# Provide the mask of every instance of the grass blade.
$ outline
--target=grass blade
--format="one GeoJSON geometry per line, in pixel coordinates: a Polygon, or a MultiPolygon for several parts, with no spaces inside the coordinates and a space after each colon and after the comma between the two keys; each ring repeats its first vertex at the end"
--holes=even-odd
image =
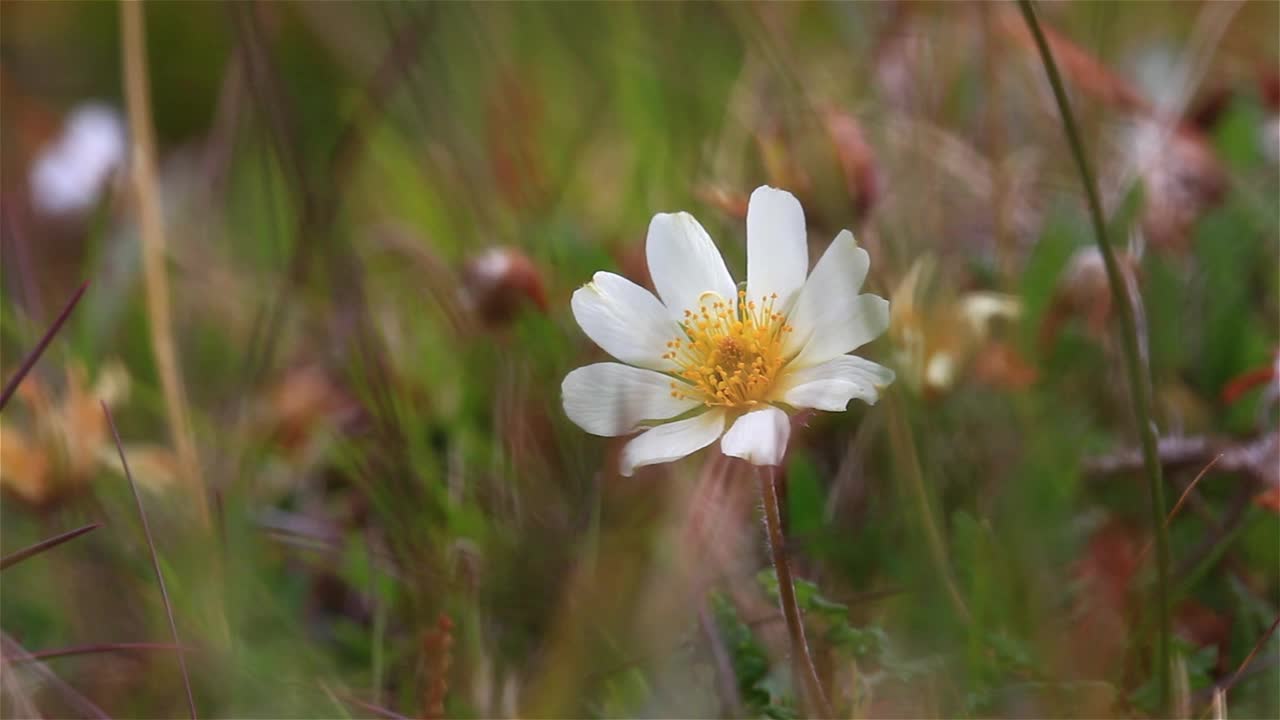
{"type": "Polygon", "coordinates": [[[102,523],[95,522],[43,540],[0,559],[0,572],[27,559],[101,527],[102,523]]]}
{"type": "Polygon", "coordinates": [[[170,651],[185,652],[191,649],[180,645],[164,643],[110,643],[81,645],[37,651],[28,651],[22,655],[14,657],[5,656],[0,658],[0,664],[19,664],[65,657],[114,652],[159,651],[170,651]]]}
{"type": "Polygon", "coordinates": [[[52,340],[63,326],[89,286],[89,281],[85,280],[73,295],[50,327],[33,350],[29,353],[18,370],[6,383],[0,396],[0,410],[3,409],[22,381],[36,363],[52,340]]]}
{"type": "MultiPolygon", "coordinates": [[[[106,403],[102,401],[101,405],[112,433],[125,475],[136,503],[143,528],[154,570],[156,574],[174,645],[181,646],[171,603],[158,560],[158,556],[142,501],[131,473],[114,419],[106,403]]],[[[183,679],[191,718],[196,720],[197,713],[184,653],[179,653],[178,658],[183,679]]]]}

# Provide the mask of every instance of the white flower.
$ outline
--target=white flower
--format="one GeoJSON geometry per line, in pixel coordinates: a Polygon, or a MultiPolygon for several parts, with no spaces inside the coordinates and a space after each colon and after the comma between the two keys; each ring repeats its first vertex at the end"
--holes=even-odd
{"type": "Polygon", "coordinates": [[[619,275],[600,271],[572,296],[571,307],[580,326],[597,345],[625,364],[606,362],[574,369],[561,384],[566,415],[590,434],[619,436],[645,430],[625,446],[621,460],[621,473],[629,477],[637,467],[676,460],[711,444],[723,435],[722,452],[759,465],[779,465],[791,430],[786,410],[805,408],[842,412],[853,397],[872,405],[895,376],[889,369],[848,353],[882,334],[889,325],[889,302],[875,295],[858,293],[869,268],[869,258],[847,230],[840,232],[807,278],[808,258],[804,216],[800,204],[789,192],[761,186],[751,196],[747,215],[748,273],[745,289],[739,290],[705,229],[688,213],[656,214],[650,225],[645,253],[658,297],[619,275]]]}
{"type": "Polygon", "coordinates": [[[60,136],[38,154],[30,171],[30,181],[33,204],[42,212],[53,215],[83,212],[97,202],[100,193],[113,174],[125,162],[126,140],[123,122],[114,108],[90,102],[80,106],[71,113],[60,136]]]}

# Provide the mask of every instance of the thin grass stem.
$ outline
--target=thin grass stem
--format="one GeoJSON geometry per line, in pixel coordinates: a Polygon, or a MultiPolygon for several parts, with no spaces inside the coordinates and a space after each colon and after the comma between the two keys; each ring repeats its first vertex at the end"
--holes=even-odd
{"type": "Polygon", "coordinates": [[[916,446],[906,416],[906,410],[896,395],[891,395],[888,401],[890,441],[896,455],[903,464],[901,476],[905,476],[907,489],[918,509],[930,558],[957,616],[967,625],[972,624],[972,616],[958,588],[949,563],[947,547],[932,506],[916,446]]]}
{"type": "Polygon", "coordinates": [[[1280,625],[1280,615],[1277,615],[1269,627],[1256,642],[1253,648],[1226,682],[1220,688],[1224,694],[1228,691],[1243,677],[1246,670],[1280,625]]]}
{"type": "Polygon", "coordinates": [[[191,649],[179,645],[164,643],[110,643],[82,645],[36,651],[29,651],[25,654],[13,658],[6,656],[0,657],[0,664],[19,664],[44,661],[51,659],[106,653],[129,652],[143,652],[166,651],[185,652],[191,649]]]}
{"type": "Polygon", "coordinates": [[[43,540],[28,547],[5,556],[0,561],[0,572],[25,560],[101,527],[102,523],[95,522],[90,524],[77,528],[43,540]]]}
{"type": "Polygon", "coordinates": [[[1107,226],[1096,184],[1060,74],[1030,0],[1019,0],[1019,8],[1033,37],[1059,109],[1064,130],[1084,188],[1098,248],[1103,258],[1111,294],[1121,325],[1121,344],[1132,404],[1137,422],[1150,497],[1152,530],[1155,536],[1157,576],[1157,633],[1156,670],[1161,712],[1168,713],[1171,707],[1169,591],[1169,556],[1162,471],[1157,452],[1157,431],[1151,416],[1149,376],[1144,369],[1134,311],[1134,298],[1129,297],[1128,286],[1123,276],[1107,233],[1107,226]]]}
{"type": "Polygon", "coordinates": [[[15,373],[5,384],[0,394],[0,411],[4,408],[23,380],[30,371],[67,320],[87,289],[89,284],[87,279],[72,296],[53,323],[35,347],[27,356],[20,367],[15,373]]]}
{"type": "Polygon", "coordinates": [[[130,171],[133,199],[137,206],[151,346],[161,384],[170,433],[175,446],[183,480],[187,483],[199,520],[207,528],[210,521],[207,498],[200,475],[200,464],[191,428],[189,412],[173,337],[169,285],[166,264],[165,233],[159,198],[145,40],[146,31],[143,4],[139,2],[121,2],[120,9],[124,79],[132,152],[130,171]]]}
{"type": "MultiPolygon", "coordinates": [[[[125,475],[136,503],[143,528],[154,570],[156,574],[174,646],[182,646],[178,632],[171,603],[161,569],[157,552],[143,503],[131,473],[114,419],[105,401],[101,401],[101,405],[112,433],[125,475]]],[[[191,720],[197,720],[197,712],[184,653],[178,652],[178,659],[184,683],[191,720]]]]}

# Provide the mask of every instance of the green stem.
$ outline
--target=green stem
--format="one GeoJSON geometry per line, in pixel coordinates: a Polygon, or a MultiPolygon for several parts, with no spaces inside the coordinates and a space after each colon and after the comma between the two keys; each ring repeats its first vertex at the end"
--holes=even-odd
{"type": "Polygon", "coordinates": [[[757,474],[763,504],[768,543],[779,586],[779,596],[790,639],[794,672],[801,680],[812,712],[822,718],[834,718],[823,690],[810,654],[796,597],[782,529],[776,483],[776,469],[771,467],[762,471],[758,469],[757,474]]]}
{"type": "Polygon", "coordinates": [[[895,454],[902,464],[900,476],[905,476],[908,490],[918,508],[930,557],[957,614],[966,625],[972,624],[972,617],[957,586],[947,558],[948,552],[936,518],[933,513],[930,499],[912,432],[907,421],[906,410],[895,393],[887,399],[890,439],[895,454]]]}
{"type": "Polygon", "coordinates": [[[1162,712],[1167,713],[1171,707],[1170,658],[1170,631],[1168,597],[1169,553],[1165,522],[1165,504],[1161,465],[1158,460],[1156,428],[1151,418],[1149,377],[1143,369],[1133,308],[1128,289],[1108,238],[1105,219],[1095,183],[1061,77],[1030,0],[1019,0],[1019,7],[1036,44],[1062,117],[1063,126],[1084,187],[1098,247],[1104,261],[1112,298],[1120,319],[1122,348],[1132,403],[1137,421],[1151,502],[1152,528],[1155,535],[1157,574],[1157,611],[1158,631],[1156,667],[1162,712]]]}

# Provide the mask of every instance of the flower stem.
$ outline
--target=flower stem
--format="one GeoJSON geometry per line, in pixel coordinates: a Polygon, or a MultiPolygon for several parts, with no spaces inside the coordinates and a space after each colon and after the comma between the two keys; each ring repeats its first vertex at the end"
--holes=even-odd
{"type": "Polygon", "coordinates": [[[778,581],[780,602],[786,622],[790,640],[794,674],[802,680],[808,705],[813,713],[822,718],[833,717],[810,654],[795,593],[791,571],[782,530],[777,491],[776,469],[770,467],[756,472],[763,502],[768,544],[778,581]]]}
{"type": "Polygon", "coordinates": [[[1157,455],[1157,430],[1151,418],[1149,377],[1143,368],[1132,302],[1128,292],[1137,290],[1125,282],[1107,234],[1105,219],[1095,182],[1085,154],[1082,141],[1057,67],[1030,0],[1019,0],[1019,8],[1034,39],[1060,111],[1063,126],[1084,187],[1097,244],[1103,258],[1114,305],[1117,309],[1121,326],[1122,348],[1132,403],[1137,422],[1150,496],[1153,532],[1155,536],[1157,575],[1157,640],[1156,669],[1161,711],[1167,713],[1170,708],[1170,631],[1168,597],[1169,553],[1164,509],[1165,505],[1162,471],[1157,455]]]}

